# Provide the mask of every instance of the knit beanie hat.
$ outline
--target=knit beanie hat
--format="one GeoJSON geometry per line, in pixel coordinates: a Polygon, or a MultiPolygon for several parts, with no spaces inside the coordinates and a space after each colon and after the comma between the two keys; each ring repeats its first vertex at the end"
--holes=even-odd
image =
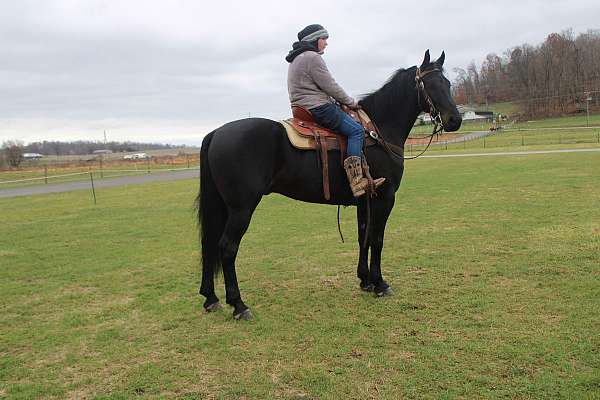
{"type": "Polygon", "coordinates": [[[311,51],[318,52],[318,39],[323,38],[328,38],[328,32],[320,24],[314,24],[306,27],[297,34],[298,42],[293,43],[292,47],[285,59],[290,63],[299,55],[307,51],[311,51]]]}
{"type": "Polygon", "coordinates": [[[313,24],[309,25],[300,31],[297,36],[299,41],[307,42],[311,42],[319,39],[320,38],[325,38],[325,39],[329,37],[327,30],[323,26],[319,24],[313,24]]]}

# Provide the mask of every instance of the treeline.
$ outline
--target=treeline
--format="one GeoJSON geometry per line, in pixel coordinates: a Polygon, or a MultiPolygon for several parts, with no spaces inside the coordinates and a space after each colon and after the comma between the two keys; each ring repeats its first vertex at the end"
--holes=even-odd
{"type": "Polygon", "coordinates": [[[44,141],[31,143],[23,146],[23,152],[28,153],[37,153],[45,155],[64,155],[87,154],[91,154],[95,151],[100,150],[110,150],[113,152],[128,152],[171,148],[173,146],[166,144],[154,144],[130,142],[107,142],[106,144],[102,142],[82,141],[67,142],[55,141],[44,141]]]}
{"type": "Polygon", "coordinates": [[[525,44],[506,50],[501,57],[493,53],[487,55],[479,69],[473,61],[466,69],[458,68],[454,70],[457,76],[453,86],[455,100],[460,104],[484,104],[507,101],[516,103],[523,117],[530,118],[553,116],[586,111],[587,107],[591,110],[600,110],[600,30],[590,30],[575,37],[571,29],[558,33],[551,33],[543,43],[537,46],[525,44]]]}

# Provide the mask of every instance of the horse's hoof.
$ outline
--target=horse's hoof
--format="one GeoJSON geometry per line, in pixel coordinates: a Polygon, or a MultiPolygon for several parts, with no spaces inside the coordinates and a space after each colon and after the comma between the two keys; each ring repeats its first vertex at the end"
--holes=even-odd
{"type": "Polygon", "coordinates": [[[248,321],[253,319],[253,316],[249,309],[246,309],[240,313],[236,314],[233,316],[235,320],[244,320],[248,321]]]}
{"type": "Polygon", "coordinates": [[[373,284],[369,284],[365,286],[361,283],[360,286],[361,290],[367,292],[373,292],[375,288],[373,284]]]}
{"type": "Polygon", "coordinates": [[[394,293],[390,286],[386,287],[388,288],[384,288],[380,290],[376,290],[374,294],[378,297],[385,297],[392,296],[394,293]]]}
{"type": "Polygon", "coordinates": [[[205,307],[206,312],[213,312],[220,311],[223,307],[219,302],[215,302],[205,307]]]}

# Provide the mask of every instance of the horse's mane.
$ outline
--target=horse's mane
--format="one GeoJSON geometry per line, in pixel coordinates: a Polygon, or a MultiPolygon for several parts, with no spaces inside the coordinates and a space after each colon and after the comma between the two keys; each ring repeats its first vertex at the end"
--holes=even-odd
{"type": "Polygon", "coordinates": [[[416,65],[407,69],[399,69],[384,83],[382,87],[374,91],[363,96],[360,102],[365,109],[369,110],[373,118],[383,120],[388,119],[398,112],[397,105],[405,103],[410,93],[415,88],[414,79],[416,65]]]}

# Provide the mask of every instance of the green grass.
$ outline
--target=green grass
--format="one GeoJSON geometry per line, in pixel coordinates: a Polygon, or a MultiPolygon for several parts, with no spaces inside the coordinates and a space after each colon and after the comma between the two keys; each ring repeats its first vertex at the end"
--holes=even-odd
{"type": "MultiPolygon", "coordinates": [[[[407,163],[406,175],[388,224],[382,271],[397,295],[380,300],[359,291],[355,274],[357,250],[353,208],[342,209],[342,226],[347,243],[340,243],[335,224],[335,207],[299,203],[276,195],[263,198],[239,252],[238,272],[242,293],[256,318],[250,322],[234,322],[229,311],[206,315],[196,294],[199,277],[197,234],[192,209],[198,182],[191,180],[98,190],[98,205],[94,207],[87,191],[0,200],[2,231],[0,245],[0,397],[12,399],[61,398],[127,399],[132,398],[232,399],[279,398],[295,399],[504,398],[600,398],[600,214],[599,155],[585,153],[491,158],[423,159],[407,163]]],[[[223,284],[219,278],[218,293],[223,299],[223,284]]]]}

